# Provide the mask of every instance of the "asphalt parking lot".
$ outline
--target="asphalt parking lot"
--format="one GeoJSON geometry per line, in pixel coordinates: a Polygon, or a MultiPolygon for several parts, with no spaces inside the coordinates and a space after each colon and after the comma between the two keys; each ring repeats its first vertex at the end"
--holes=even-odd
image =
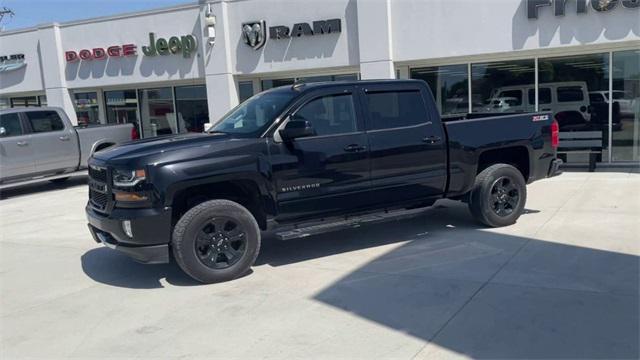
{"type": "Polygon", "coordinates": [[[572,172],[530,185],[527,210],[516,225],[500,229],[485,229],[475,224],[464,205],[444,200],[418,217],[283,242],[267,237],[252,273],[233,282],[211,285],[195,284],[174,265],[141,265],[93,242],[87,230],[83,210],[88,195],[82,177],[61,186],[45,184],[6,191],[0,201],[0,226],[1,358],[41,357],[156,358],[361,358],[436,359],[452,357],[495,358],[639,358],[640,206],[640,174],[635,171],[584,173],[572,172]]]}

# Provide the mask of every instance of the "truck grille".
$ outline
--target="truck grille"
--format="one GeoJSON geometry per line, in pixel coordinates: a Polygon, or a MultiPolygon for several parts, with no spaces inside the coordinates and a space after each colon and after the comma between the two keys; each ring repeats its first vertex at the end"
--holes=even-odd
{"type": "Polygon", "coordinates": [[[106,212],[111,198],[111,192],[107,184],[108,177],[106,168],[90,165],[88,173],[89,175],[89,198],[91,206],[96,210],[103,212],[106,212]]]}
{"type": "Polygon", "coordinates": [[[107,172],[105,168],[93,166],[89,166],[89,174],[90,178],[94,180],[99,182],[106,183],[107,179],[107,172]]]}
{"type": "Polygon", "coordinates": [[[108,203],[108,198],[109,198],[108,194],[99,192],[95,190],[91,189],[90,188],[89,195],[89,196],[92,206],[98,210],[103,211],[105,210],[108,203]]]}

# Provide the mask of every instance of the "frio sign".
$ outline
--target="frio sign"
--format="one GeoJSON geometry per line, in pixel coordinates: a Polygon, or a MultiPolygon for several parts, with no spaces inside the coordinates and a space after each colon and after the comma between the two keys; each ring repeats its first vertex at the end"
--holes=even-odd
{"type": "Polygon", "coordinates": [[[527,0],[527,17],[530,19],[537,19],[539,10],[540,8],[553,6],[555,16],[564,16],[567,3],[571,1],[576,3],[576,12],[579,14],[586,13],[589,6],[598,12],[607,12],[612,10],[618,6],[618,3],[621,3],[622,7],[629,9],[636,9],[640,8],[640,0],[527,0]]]}

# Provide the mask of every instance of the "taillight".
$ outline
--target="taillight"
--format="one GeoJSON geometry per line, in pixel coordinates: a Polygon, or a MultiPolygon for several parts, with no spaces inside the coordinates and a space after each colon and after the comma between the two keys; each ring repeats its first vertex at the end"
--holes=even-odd
{"type": "Polygon", "coordinates": [[[136,140],[140,138],[136,127],[134,125],[131,130],[131,140],[136,140]]]}
{"type": "Polygon", "coordinates": [[[559,126],[558,122],[554,119],[551,125],[551,144],[554,149],[559,147],[559,126]]]}

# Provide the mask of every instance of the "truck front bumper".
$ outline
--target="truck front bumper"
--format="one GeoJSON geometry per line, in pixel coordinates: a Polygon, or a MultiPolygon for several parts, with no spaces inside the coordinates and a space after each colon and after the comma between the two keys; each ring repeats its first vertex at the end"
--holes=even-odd
{"type": "Polygon", "coordinates": [[[107,216],[97,212],[88,203],[85,209],[88,221],[89,230],[95,241],[125,254],[139,262],[156,264],[169,262],[169,248],[171,225],[171,208],[166,208],[161,210],[153,209],[115,209],[107,216]],[[129,237],[122,228],[125,220],[130,221],[133,237],[129,237]]]}

